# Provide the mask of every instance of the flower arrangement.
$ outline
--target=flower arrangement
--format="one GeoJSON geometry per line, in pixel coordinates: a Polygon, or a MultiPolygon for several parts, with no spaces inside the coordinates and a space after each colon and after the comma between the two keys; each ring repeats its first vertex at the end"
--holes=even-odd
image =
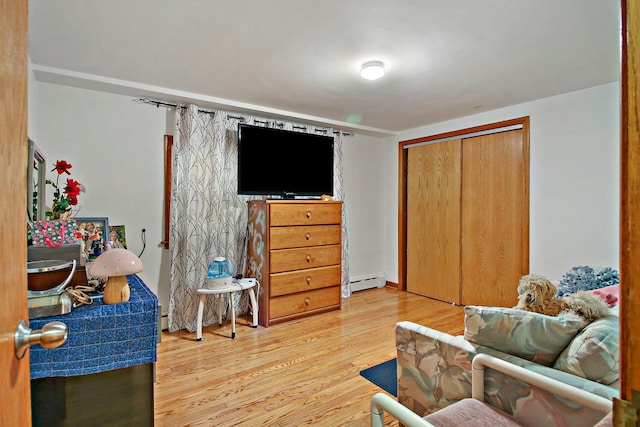
{"type": "Polygon", "coordinates": [[[71,217],[71,209],[78,204],[78,197],[81,192],[85,192],[85,187],[77,181],[71,178],[67,178],[65,185],[61,192],[59,181],[61,175],[65,174],[70,175],[71,164],[63,160],[57,160],[53,171],[57,172],[55,183],[47,178],[46,183],[51,185],[54,189],[53,198],[53,202],[51,206],[51,210],[46,212],[47,219],[67,219],[71,217]]]}

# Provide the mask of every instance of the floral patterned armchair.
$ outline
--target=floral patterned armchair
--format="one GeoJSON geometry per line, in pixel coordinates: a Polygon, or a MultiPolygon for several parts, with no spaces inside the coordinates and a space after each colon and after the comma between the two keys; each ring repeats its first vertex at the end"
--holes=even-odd
{"type": "MultiPolygon", "coordinates": [[[[590,392],[610,399],[619,395],[616,385],[593,381],[557,368],[551,363],[545,364],[529,360],[483,345],[461,336],[456,337],[410,322],[400,322],[395,326],[398,367],[398,401],[419,415],[423,416],[436,411],[471,395],[471,361],[476,354],[485,353],[507,361],[590,392]]],[[[596,424],[603,414],[587,408],[526,384],[488,368],[485,375],[485,401],[498,409],[515,416],[525,424],[533,426],[587,426],[596,424]]],[[[488,321],[480,324],[496,334],[496,325],[489,325],[488,321]]],[[[514,342],[512,331],[503,331],[507,341],[514,342]]],[[[523,325],[521,320],[513,324],[523,325]]],[[[500,319],[506,317],[501,313],[500,319]]]]}

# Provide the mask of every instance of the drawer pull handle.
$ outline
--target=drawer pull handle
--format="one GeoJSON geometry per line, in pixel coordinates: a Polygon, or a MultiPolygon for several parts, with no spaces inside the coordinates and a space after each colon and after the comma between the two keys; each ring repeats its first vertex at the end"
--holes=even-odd
{"type": "Polygon", "coordinates": [[[311,262],[311,258],[312,258],[310,254],[307,254],[305,258],[307,262],[311,262]]]}
{"type": "Polygon", "coordinates": [[[310,304],[310,298],[308,297],[306,297],[304,301],[306,306],[309,306],[310,304]]]}
{"type": "Polygon", "coordinates": [[[307,211],[306,210],[305,215],[307,219],[311,218],[312,214],[312,212],[311,211],[307,211]]]}
{"type": "Polygon", "coordinates": [[[307,241],[310,240],[311,236],[309,232],[308,231],[305,235],[305,238],[307,241]]]}
{"type": "Polygon", "coordinates": [[[311,276],[307,276],[306,278],[306,282],[309,286],[311,283],[311,276]]]}

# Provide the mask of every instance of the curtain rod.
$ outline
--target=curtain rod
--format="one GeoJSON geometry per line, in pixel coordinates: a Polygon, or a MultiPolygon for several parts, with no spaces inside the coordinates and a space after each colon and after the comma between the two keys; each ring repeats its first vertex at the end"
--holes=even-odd
{"type": "MultiPolygon", "coordinates": [[[[174,103],[170,103],[165,101],[154,100],[146,98],[139,98],[134,101],[136,101],[149,104],[156,105],[157,109],[160,106],[165,106],[169,107],[178,108],[178,104],[174,103]]],[[[199,108],[198,111],[201,112],[209,114],[214,114],[215,116],[215,111],[206,109],[199,108]]],[[[186,106],[180,106],[180,108],[186,108],[186,106]]]]}
{"type": "MultiPolygon", "coordinates": [[[[156,107],[163,106],[178,108],[178,104],[164,101],[157,100],[153,100],[148,98],[138,98],[133,101],[149,104],[156,105],[156,107]]],[[[344,136],[353,136],[353,133],[337,130],[332,133],[337,134],[341,134],[344,136]]],[[[197,111],[209,114],[214,114],[215,116],[216,111],[214,110],[203,109],[199,108],[197,111]]],[[[245,117],[229,115],[227,117],[231,119],[235,119],[241,121],[245,121],[245,117]]],[[[307,126],[293,125],[291,126],[295,129],[306,130],[307,126]]],[[[254,119],[254,122],[258,123],[267,124],[271,122],[269,121],[254,119]]],[[[285,123],[274,121],[275,125],[281,128],[285,123]]],[[[316,129],[316,132],[327,133],[327,129],[316,129]]],[[[180,106],[180,108],[187,108],[184,106],[180,106]]]]}

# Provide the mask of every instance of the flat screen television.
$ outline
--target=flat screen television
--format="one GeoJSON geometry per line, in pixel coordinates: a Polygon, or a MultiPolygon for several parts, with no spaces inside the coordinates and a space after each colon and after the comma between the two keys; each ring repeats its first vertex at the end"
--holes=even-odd
{"type": "Polygon", "coordinates": [[[298,197],[333,195],[334,157],[334,136],[305,133],[243,124],[238,124],[238,194],[251,195],[260,195],[290,199],[298,197]]]}

